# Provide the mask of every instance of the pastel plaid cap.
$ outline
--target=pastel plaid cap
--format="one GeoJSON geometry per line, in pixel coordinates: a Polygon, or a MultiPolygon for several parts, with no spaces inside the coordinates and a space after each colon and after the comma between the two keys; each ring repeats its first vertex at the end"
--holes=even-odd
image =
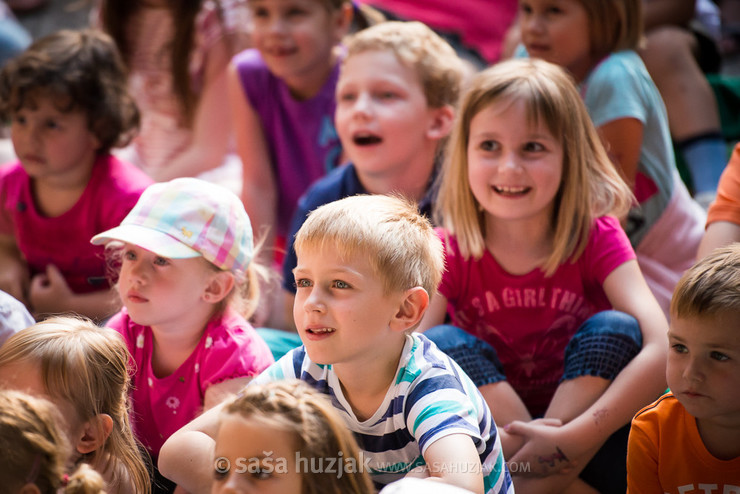
{"type": "Polygon", "coordinates": [[[223,270],[227,270],[243,275],[253,256],[253,236],[249,218],[240,199],[226,188],[196,178],[178,178],[167,182],[150,185],[143,193],[134,207],[119,226],[94,236],[90,242],[96,245],[117,241],[133,244],[166,258],[183,259],[201,256],[223,270]]]}

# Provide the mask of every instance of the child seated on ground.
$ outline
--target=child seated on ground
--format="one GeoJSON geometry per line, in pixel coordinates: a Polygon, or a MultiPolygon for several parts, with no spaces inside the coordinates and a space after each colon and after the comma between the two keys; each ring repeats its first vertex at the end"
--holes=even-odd
{"type": "Polygon", "coordinates": [[[238,196],[224,187],[194,178],[181,178],[148,187],[131,212],[119,226],[95,236],[91,242],[109,244],[113,252],[121,255],[118,289],[124,308],[106,323],[123,335],[136,366],[132,393],[134,425],[137,435],[155,462],[161,446],[168,436],[197,416],[205,408],[210,408],[241,388],[253,377],[274,362],[268,348],[246,319],[252,314],[259,299],[257,267],[253,261],[254,249],[250,221],[238,196]]]}
{"type": "Polygon", "coordinates": [[[68,460],[70,449],[62,428],[63,420],[53,403],[41,398],[36,398],[17,391],[1,390],[0,395],[0,448],[5,454],[0,466],[0,483],[3,487],[3,492],[26,494],[54,493],[63,494],[95,494],[103,492],[104,483],[100,475],[86,464],[78,465],[73,472],[68,473],[68,460]]]}
{"type": "Polygon", "coordinates": [[[139,113],[126,88],[124,66],[112,41],[107,35],[90,30],[78,31],[60,31],[38,40],[24,53],[7,64],[0,74],[0,113],[12,117],[11,130],[13,145],[19,160],[0,169],[0,288],[24,303],[35,315],[72,311],[98,320],[110,315],[121,306],[107,279],[103,249],[89,244],[90,237],[121,222],[151,180],[133,165],[119,160],[110,154],[111,148],[126,144],[138,126],[139,113]]]}
{"type": "MultiPolygon", "coordinates": [[[[346,41],[346,56],[342,63],[337,86],[337,109],[334,122],[349,163],[335,170],[315,183],[299,201],[289,231],[286,254],[283,263],[283,286],[286,296],[285,311],[291,315],[296,289],[292,272],[296,265],[296,256],[293,247],[294,236],[311,211],[324,204],[352,195],[397,193],[418,202],[420,213],[430,217],[434,193],[433,183],[439,167],[439,144],[448,134],[451,128],[462,79],[463,65],[451,46],[425,25],[418,22],[385,22],[356,33],[346,41]]],[[[292,315],[285,320],[292,321],[292,315]]]]}
{"type": "Polygon", "coordinates": [[[240,488],[247,493],[250,486],[260,492],[278,492],[282,494],[375,494],[369,472],[365,471],[358,445],[353,435],[327,397],[300,380],[285,380],[247,387],[242,394],[225,405],[221,415],[215,444],[214,483],[212,494],[228,493],[240,488]],[[258,470],[262,475],[254,475],[258,470]]]}
{"type": "MultiPolygon", "coordinates": [[[[293,315],[304,346],[296,348],[253,381],[259,384],[286,379],[299,378],[332,398],[332,402],[356,436],[378,487],[402,478],[418,467],[424,467],[429,477],[480,493],[507,493],[513,491],[510,475],[505,465],[496,428],[484,399],[460,367],[425,337],[414,332],[439,282],[443,266],[442,246],[428,221],[417,213],[415,204],[394,197],[359,195],[326,204],[313,212],[298,232],[295,243],[299,261],[294,272],[298,289],[293,315]]],[[[162,448],[159,465],[163,473],[193,492],[206,491],[212,472],[208,465],[219,412],[212,409],[172,436],[162,448]]]]}
{"type": "Polygon", "coordinates": [[[107,494],[149,494],[149,476],[129,421],[128,395],[130,384],[129,352],[121,338],[112,330],[98,327],[88,320],[66,317],[53,317],[22,330],[10,337],[0,349],[0,388],[12,389],[47,398],[56,405],[67,425],[67,434],[71,465],[88,464],[103,476],[107,494]]]}
{"type": "Polygon", "coordinates": [[[627,455],[628,493],[657,493],[714,492],[726,494],[740,492],[740,327],[740,244],[715,250],[686,272],[677,285],[671,304],[671,322],[668,336],[670,349],[666,369],[667,381],[671,391],[640,411],[632,421],[627,455]]]}

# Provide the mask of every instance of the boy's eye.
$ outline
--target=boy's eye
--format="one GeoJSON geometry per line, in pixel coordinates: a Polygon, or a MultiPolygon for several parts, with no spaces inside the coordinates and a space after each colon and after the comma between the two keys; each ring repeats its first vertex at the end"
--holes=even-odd
{"type": "Polygon", "coordinates": [[[59,128],[59,126],[57,122],[53,120],[49,120],[45,122],[45,126],[50,129],[55,129],[59,128]]]}
{"type": "Polygon", "coordinates": [[[710,352],[710,357],[714,360],[720,361],[724,361],[729,360],[728,356],[720,352],[715,351],[711,351],[713,352],[710,352]]]}
{"type": "Polygon", "coordinates": [[[357,97],[355,93],[347,92],[340,94],[338,100],[344,102],[351,102],[356,100],[358,98],[357,97]]]}
{"type": "Polygon", "coordinates": [[[25,124],[26,122],[26,117],[22,115],[15,115],[14,120],[16,123],[21,124],[25,124]]]}
{"type": "Polygon", "coordinates": [[[341,280],[334,280],[333,284],[334,288],[341,289],[346,289],[351,288],[349,284],[341,280]]]}
{"type": "Polygon", "coordinates": [[[253,8],[252,13],[253,17],[258,18],[266,18],[268,15],[268,10],[264,8],[260,7],[258,8],[253,8]]]}
{"type": "Polygon", "coordinates": [[[520,3],[519,10],[524,13],[526,14],[530,14],[532,11],[532,9],[530,5],[524,3],[520,3]]]}
{"type": "Polygon", "coordinates": [[[311,281],[307,279],[296,279],[295,284],[296,288],[306,288],[311,286],[311,281]]]}
{"type": "Polygon", "coordinates": [[[306,12],[306,11],[302,9],[298,8],[292,8],[287,11],[287,16],[290,17],[299,17],[307,13],[306,12]]]}
{"type": "Polygon", "coordinates": [[[263,468],[257,468],[252,470],[252,473],[251,471],[253,477],[259,480],[266,480],[272,477],[272,469],[268,468],[267,469],[263,468]]]}
{"type": "Polygon", "coordinates": [[[226,480],[229,474],[229,469],[215,468],[213,472],[213,476],[214,480],[218,482],[226,480]]]}
{"type": "Polygon", "coordinates": [[[123,255],[123,259],[128,261],[132,261],[136,260],[136,254],[135,252],[131,250],[126,250],[123,255]]]}
{"type": "Polygon", "coordinates": [[[688,349],[684,345],[680,344],[674,344],[670,347],[677,353],[688,353],[688,349]]]}
{"type": "Polygon", "coordinates": [[[383,100],[389,100],[394,99],[398,96],[395,92],[389,91],[382,91],[377,94],[377,98],[383,100]]]}

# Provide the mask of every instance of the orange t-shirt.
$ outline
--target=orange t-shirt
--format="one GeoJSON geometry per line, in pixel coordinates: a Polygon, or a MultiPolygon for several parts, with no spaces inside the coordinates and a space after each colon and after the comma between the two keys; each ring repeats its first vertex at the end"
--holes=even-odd
{"type": "Polygon", "coordinates": [[[656,401],[638,412],[632,422],[629,438],[627,460],[627,472],[628,494],[648,493],[653,494],[740,494],[740,457],[729,460],[719,460],[707,451],[701,438],[695,420],[671,393],[667,393],[656,401]]]}
{"type": "Polygon", "coordinates": [[[716,200],[709,209],[706,224],[708,225],[714,222],[721,221],[726,221],[740,225],[740,143],[735,146],[731,157],[719,181],[716,200]]]}

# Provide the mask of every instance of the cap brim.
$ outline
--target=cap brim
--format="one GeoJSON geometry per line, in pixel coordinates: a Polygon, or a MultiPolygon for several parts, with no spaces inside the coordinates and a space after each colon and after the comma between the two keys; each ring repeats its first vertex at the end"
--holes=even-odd
{"type": "Polygon", "coordinates": [[[138,225],[122,225],[94,236],[91,240],[92,244],[97,245],[106,244],[112,241],[118,241],[135,245],[152,252],[162,257],[173,259],[182,259],[199,257],[201,254],[169,235],[160,231],[138,225]]]}

